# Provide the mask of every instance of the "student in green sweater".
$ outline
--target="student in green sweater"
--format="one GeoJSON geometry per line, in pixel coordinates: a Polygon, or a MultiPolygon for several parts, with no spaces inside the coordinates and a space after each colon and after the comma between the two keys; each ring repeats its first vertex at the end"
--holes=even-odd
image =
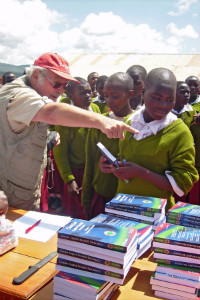
{"type": "Polygon", "coordinates": [[[200,113],[200,94],[199,96],[200,90],[200,81],[198,77],[194,76],[188,76],[185,81],[188,85],[190,89],[190,97],[189,104],[190,104],[195,108],[198,113],[200,113]]]}
{"type": "MultiPolygon", "coordinates": [[[[85,212],[88,219],[97,215],[105,211],[105,203],[111,200],[115,195],[117,187],[117,178],[112,174],[102,174],[99,168],[99,160],[101,155],[96,145],[99,141],[115,156],[119,153],[119,140],[115,139],[108,139],[106,135],[101,133],[99,129],[90,129],[88,133],[86,147],[86,161],[83,181],[82,200],[82,204],[85,208],[85,212]]],[[[127,74],[122,72],[118,72],[110,76],[105,83],[104,89],[105,99],[111,111],[104,114],[106,116],[112,119],[123,121],[125,117],[133,112],[129,103],[129,99],[133,94],[133,82],[131,77],[127,74]]]]}
{"type": "Polygon", "coordinates": [[[143,66],[139,65],[133,65],[127,69],[126,73],[127,73],[132,77],[134,84],[134,94],[132,98],[130,100],[130,105],[133,110],[138,110],[143,104],[143,97],[144,83],[147,73],[146,69],[143,66]]]}
{"type": "MultiPolygon", "coordinates": [[[[66,214],[72,216],[70,217],[85,219],[83,208],[81,205],[81,197],[82,181],[85,164],[85,143],[88,129],[80,127],[72,127],[56,126],[56,131],[60,134],[60,138],[61,144],[55,147],[53,152],[57,167],[64,182],[64,188],[65,210],[66,214]]],[[[77,80],[81,83],[79,84],[71,81],[67,88],[67,95],[69,95],[71,101],[71,105],[73,105],[83,109],[92,111],[100,113],[99,108],[95,104],[91,103],[92,97],[92,93],[91,88],[88,82],[84,78],[77,77],[77,80]]]]}
{"type": "Polygon", "coordinates": [[[174,108],[173,107],[172,111],[177,117],[182,119],[185,124],[190,128],[191,125],[194,121],[194,116],[196,115],[196,111],[194,107],[189,104],[190,94],[190,89],[188,85],[183,81],[178,81],[177,84],[176,96],[176,100],[174,108]]]}
{"type": "MultiPolygon", "coordinates": [[[[133,127],[139,130],[138,135],[125,134],[125,139],[119,143],[121,167],[117,168],[109,166],[111,172],[118,177],[118,186],[117,193],[124,193],[136,195],[166,198],[168,201],[166,211],[175,204],[173,196],[175,192],[178,196],[182,196],[190,191],[193,185],[199,178],[198,173],[194,165],[194,158],[195,154],[193,138],[188,127],[184,124],[182,120],[177,118],[171,111],[175,104],[176,90],[177,85],[175,76],[170,70],[163,68],[157,68],[150,71],[147,75],[144,88],[144,107],[137,111],[128,119],[128,123],[133,127]],[[125,184],[123,179],[129,179],[129,184],[125,184]],[[126,158],[126,163],[122,162],[126,158]]],[[[102,171],[104,170],[105,160],[101,159],[100,167],[102,171]]]]}
{"type": "Polygon", "coordinates": [[[98,77],[96,84],[97,96],[97,97],[93,99],[93,103],[97,105],[99,108],[102,114],[107,112],[109,108],[107,104],[106,103],[104,95],[104,86],[106,81],[108,77],[108,76],[103,75],[98,77]]]}

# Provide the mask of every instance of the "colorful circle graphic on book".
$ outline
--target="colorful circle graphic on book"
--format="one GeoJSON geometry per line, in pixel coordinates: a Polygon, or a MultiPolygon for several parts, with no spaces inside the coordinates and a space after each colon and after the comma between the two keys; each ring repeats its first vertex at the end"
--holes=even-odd
{"type": "Polygon", "coordinates": [[[165,244],[169,244],[169,240],[167,239],[165,239],[165,244]]]}
{"type": "Polygon", "coordinates": [[[112,244],[108,244],[108,248],[111,249],[113,249],[113,245],[112,244]]]}
{"type": "Polygon", "coordinates": [[[165,249],[164,252],[165,254],[169,254],[169,250],[165,249]]]}
{"type": "Polygon", "coordinates": [[[110,272],[109,271],[105,271],[105,275],[110,276],[110,272]]]}
{"type": "Polygon", "coordinates": [[[104,234],[108,236],[115,236],[116,234],[116,232],[114,231],[105,231],[104,234]]]}
{"type": "Polygon", "coordinates": [[[110,261],[105,261],[105,265],[110,265],[110,261]]]}

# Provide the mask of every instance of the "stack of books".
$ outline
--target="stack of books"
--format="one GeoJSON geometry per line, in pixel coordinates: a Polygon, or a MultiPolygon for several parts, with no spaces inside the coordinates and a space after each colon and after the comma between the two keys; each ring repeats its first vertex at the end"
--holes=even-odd
{"type": "Polygon", "coordinates": [[[118,289],[119,285],[114,283],[104,281],[90,278],[78,275],[68,274],[62,272],[58,272],[54,278],[54,300],[64,300],[68,299],[85,300],[85,299],[89,300],[93,300],[110,299],[114,292],[118,289]]]}
{"type": "Polygon", "coordinates": [[[154,259],[158,264],[155,272],[151,278],[152,289],[155,290],[155,294],[156,296],[168,299],[196,299],[200,296],[199,292],[200,284],[200,229],[165,223],[163,223],[156,229],[153,240],[154,259]]]}
{"type": "Polygon", "coordinates": [[[72,219],[64,228],[58,231],[58,238],[57,247],[58,255],[56,267],[57,270],[66,273],[70,273],[75,275],[79,275],[99,280],[109,281],[118,284],[123,284],[125,278],[133,263],[136,258],[138,241],[137,230],[133,228],[124,228],[106,224],[102,224],[94,222],[77,219],[72,219]]]}
{"type": "Polygon", "coordinates": [[[135,258],[138,258],[150,248],[152,243],[153,235],[152,227],[153,226],[142,223],[125,219],[117,217],[114,217],[110,215],[103,214],[99,214],[99,215],[92,219],[91,220],[91,221],[101,223],[112,225],[120,227],[125,227],[129,228],[129,227],[137,229],[138,240],[137,249],[137,257],[135,258]]]}
{"type": "Polygon", "coordinates": [[[167,201],[166,199],[151,197],[133,195],[118,193],[112,200],[106,204],[105,210],[106,214],[110,215],[114,217],[119,217],[130,220],[147,224],[152,226],[152,230],[155,231],[158,225],[166,221],[165,212],[165,208],[167,201]]]}
{"type": "Polygon", "coordinates": [[[18,245],[18,237],[15,229],[12,223],[8,220],[7,220],[5,215],[1,215],[3,216],[0,216],[0,255],[4,254],[5,253],[18,245]]]}
{"type": "Polygon", "coordinates": [[[167,223],[168,223],[185,226],[187,227],[200,228],[200,206],[187,203],[186,203],[179,201],[168,211],[167,216],[167,223]]]}

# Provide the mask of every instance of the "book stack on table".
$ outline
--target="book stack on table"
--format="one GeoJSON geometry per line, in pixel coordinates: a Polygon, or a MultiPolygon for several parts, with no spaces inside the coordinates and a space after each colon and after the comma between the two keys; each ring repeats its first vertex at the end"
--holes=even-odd
{"type": "Polygon", "coordinates": [[[92,219],[91,220],[91,221],[101,223],[112,225],[120,227],[125,227],[129,228],[129,227],[137,229],[138,240],[137,249],[137,257],[135,258],[138,258],[150,248],[152,243],[153,235],[152,227],[153,226],[142,223],[125,219],[117,217],[112,217],[114,216],[103,214],[99,214],[99,215],[92,219]]]}
{"type": "Polygon", "coordinates": [[[165,213],[165,209],[167,201],[166,199],[157,198],[153,197],[141,196],[118,193],[112,200],[106,204],[105,210],[106,214],[116,217],[120,217],[124,219],[128,219],[134,221],[144,223],[152,226],[152,230],[155,231],[158,225],[166,221],[165,213]]]}
{"type": "Polygon", "coordinates": [[[166,223],[162,223],[157,229],[154,235],[153,241],[154,259],[158,264],[155,272],[151,278],[152,289],[155,290],[155,294],[156,296],[168,299],[198,299],[200,296],[199,290],[200,286],[200,229],[166,223]]]}
{"type": "Polygon", "coordinates": [[[106,281],[91,278],[78,275],[68,274],[62,272],[58,272],[54,279],[54,300],[64,300],[68,299],[69,300],[74,299],[79,300],[83,299],[92,300],[99,300],[103,299],[106,300],[110,299],[114,292],[118,289],[119,285],[117,284],[106,281]]]}
{"type": "Polygon", "coordinates": [[[168,223],[196,228],[200,228],[200,206],[187,203],[186,203],[179,201],[168,211],[167,216],[167,223],[168,223]]]}
{"type": "MultiPolygon", "coordinates": [[[[66,275],[77,275],[86,277],[97,280],[114,283],[115,285],[111,285],[112,289],[116,289],[116,284],[123,284],[124,280],[137,256],[137,247],[138,241],[137,230],[133,228],[123,228],[112,225],[104,224],[78,219],[73,219],[65,227],[58,231],[58,237],[57,248],[58,256],[56,265],[56,269],[66,275]]],[[[64,296],[73,299],[89,299],[84,295],[77,298],[72,298],[71,289],[67,289],[67,293],[58,296],[64,296]]],[[[54,288],[54,294],[58,295],[55,281],[54,288]]],[[[100,299],[98,294],[97,298],[91,298],[94,299],[100,299]]]]}

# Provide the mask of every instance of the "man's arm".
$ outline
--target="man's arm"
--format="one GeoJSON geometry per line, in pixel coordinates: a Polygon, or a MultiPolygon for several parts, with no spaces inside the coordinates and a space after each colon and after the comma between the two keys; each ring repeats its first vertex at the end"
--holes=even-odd
{"type": "Polygon", "coordinates": [[[138,133],[138,131],[122,122],[108,118],[100,114],[93,112],[87,111],[83,109],[70,105],[63,103],[58,103],[49,103],[45,105],[40,109],[32,120],[34,122],[43,122],[48,124],[65,126],[72,127],[78,127],[95,128],[99,129],[104,133],[110,138],[117,138],[124,139],[123,131],[128,131],[134,133],[138,133]]]}

